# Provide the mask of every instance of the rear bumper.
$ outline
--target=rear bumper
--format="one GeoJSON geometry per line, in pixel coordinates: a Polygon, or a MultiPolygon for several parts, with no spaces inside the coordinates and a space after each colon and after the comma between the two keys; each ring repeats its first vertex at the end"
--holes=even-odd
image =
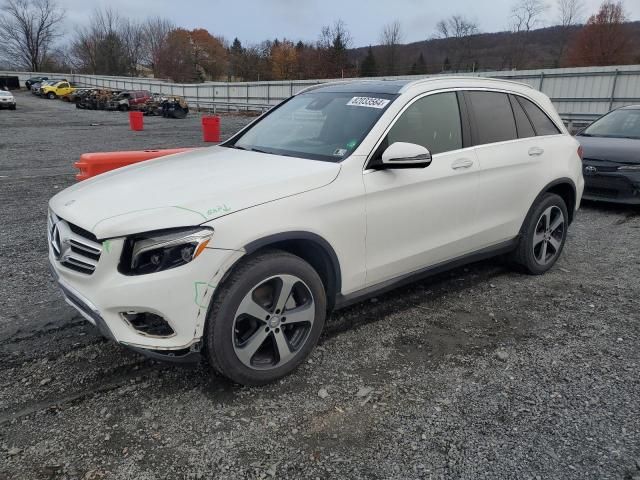
{"type": "Polygon", "coordinates": [[[640,172],[600,172],[590,175],[585,175],[585,187],[583,199],[628,204],[640,204],[640,172]]]}

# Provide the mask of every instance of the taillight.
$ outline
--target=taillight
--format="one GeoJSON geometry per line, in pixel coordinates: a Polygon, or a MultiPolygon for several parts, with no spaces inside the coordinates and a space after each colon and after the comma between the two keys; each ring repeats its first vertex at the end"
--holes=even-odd
{"type": "Polygon", "coordinates": [[[581,144],[579,147],[578,145],[577,153],[581,160],[583,160],[583,148],[581,144]]]}

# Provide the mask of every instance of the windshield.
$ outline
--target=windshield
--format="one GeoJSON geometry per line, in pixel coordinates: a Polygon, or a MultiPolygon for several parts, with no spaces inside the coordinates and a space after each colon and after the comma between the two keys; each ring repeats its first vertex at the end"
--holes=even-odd
{"type": "Polygon", "coordinates": [[[6,91],[0,90],[0,96],[12,96],[12,94],[11,93],[6,91]]]}
{"type": "Polygon", "coordinates": [[[584,136],[605,137],[628,138],[640,139],[640,109],[619,109],[608,114],[596,121],[580,134],[584,136]]]}
{"type": "Polygon", "coordinates": [[[374,93],[320,92],[312,91],[292,98],[268,114],[245,132],[232,143],[224,145],[228,147],[303,158],[336,162],[343,160],[355,150],[391,102],[395,99],[395,95],[374,93]]]}

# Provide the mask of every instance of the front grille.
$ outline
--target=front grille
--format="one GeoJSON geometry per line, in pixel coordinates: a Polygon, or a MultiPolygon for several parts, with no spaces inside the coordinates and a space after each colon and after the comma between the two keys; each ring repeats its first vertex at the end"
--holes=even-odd
{"type": "Polygon", "coordinates": [[[599,160],[587,158],[583,159],[583,166],[592,166],[597,168],[597,172],[603,173],[608,172],[613,172],[617,171],[619,166],[623,164],[615,162],[603,160],[599,160]]]}
{"type": "Polygon", "coordinates": [[[48,237],[49,243],[58,262],[65,267],[78,272],[89,275],[93,274],[96,268],[102,252],[102,245],[93,234],[75,225],[68,222],[51,212],[49,216],[48,227],[48,237]]]}

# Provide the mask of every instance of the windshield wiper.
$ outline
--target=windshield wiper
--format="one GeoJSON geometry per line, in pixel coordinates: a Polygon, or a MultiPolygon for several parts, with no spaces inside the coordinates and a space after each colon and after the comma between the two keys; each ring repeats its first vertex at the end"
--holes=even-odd
{"type": "Polygon", "coordinates": [[[255,152],[260,153],[271,153],[255,148],[249,148],[237,145],[229,145],[229,148],[239,149],[239,150],[255,152]]]}

